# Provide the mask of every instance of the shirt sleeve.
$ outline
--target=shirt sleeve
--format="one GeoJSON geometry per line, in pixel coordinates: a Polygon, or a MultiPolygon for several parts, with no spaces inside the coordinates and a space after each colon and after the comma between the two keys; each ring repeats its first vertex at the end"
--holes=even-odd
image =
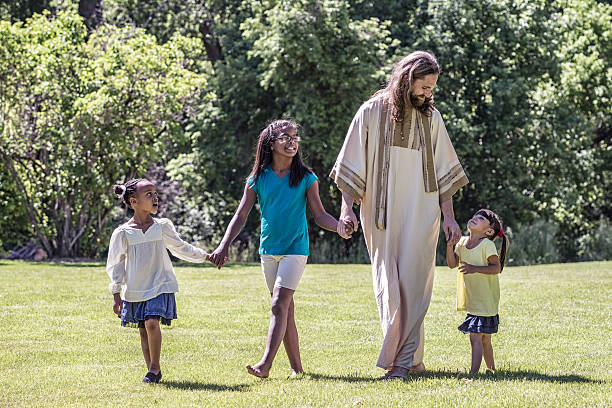
{"type": "Polygon", "coordinates": [[[128,247],[126,238],[122,230],[116,229],[113,233],[110,241],[106,267],[107,274],[109,275],[111,282],[109,285],[109,291],[114,294],[121,292],[121,288],[125,281],[125,261],[128,247]]]}
{"type": "Polygon", "coordinates": [[[176,257],[183,260],[196,263],[201,263],[205,261],[206,257],[206,253],[205,251],[190,244],[182,240],[176,230],[172,222],[168,219],[159,219],[162,226],[162,239],[165,246],[176,257]]]}
{"type": "Polygon", "coordinates": [[[253,178],[254,177],[250,177],[247,179],[247,183],[248,187],[256,193],[258,194],[259,193],[258,188],[259,181],[261,177],[261,173],[260,175],[254,183],[253,178]]]}
{"type": "Polygon", "coordinates": [[[483,252],[485,264],[486,266],[488,263],[488,258],[493,255],[498,255],[497,249],[493,241],[486,239],[486,240],[483,246],[483,252]]]}
{"type": "Polygon", "coordinates": [[[307,175],[306,186],[306,190],[308,190],[317,179],[318,181],[318,177],[313,173],[308,173],[307,175]]]}

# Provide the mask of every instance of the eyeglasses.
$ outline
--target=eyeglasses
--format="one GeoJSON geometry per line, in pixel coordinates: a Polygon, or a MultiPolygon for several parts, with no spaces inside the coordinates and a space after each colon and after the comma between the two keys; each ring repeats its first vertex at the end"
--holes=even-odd
{"type": "Polygon", "coordinates": [[[283,134],[274,139],[283,143],[296,142],[300,142],[301,140],[300,136],[296,135],[297,136],[292,136],[285,134],[283,134]]]}

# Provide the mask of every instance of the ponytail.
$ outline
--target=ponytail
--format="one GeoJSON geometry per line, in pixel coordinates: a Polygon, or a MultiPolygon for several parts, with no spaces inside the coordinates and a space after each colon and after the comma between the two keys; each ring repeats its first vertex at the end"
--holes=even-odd
{"type": "Polygon", "coordinates": [[[509,243],[509,241],[506,234],[501,229],[498,235],[502,240],[502,243],[499,256],[500,260],[500,273],[502,272],[505,264],[508,249],[509,243]]]}

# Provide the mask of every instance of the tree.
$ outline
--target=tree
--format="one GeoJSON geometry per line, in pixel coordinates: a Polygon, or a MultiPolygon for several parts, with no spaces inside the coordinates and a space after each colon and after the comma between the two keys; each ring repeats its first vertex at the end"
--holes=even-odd
{"type": "Polygon", "coordinates": [[[0,93],[1,109],[0,156],[3,166],[14,179],[36,235],[50,256],[96,255],[100,238],[114,204],[109,188],[113,181],[121,181],[146,171],[150,164],[160,160],[166,152],[180,143],[180,124],[190,103],[203,92],[206,85],[205,76],[192,72],[196,62],[190,57],[198,54],[197,43],[183,37],[175,37],[163,46],[158,45],[154,37],[130,28],[101,27],[87,39],[87,30],[81,18],[72,13],[60,12],[55,19],[47,15],[35,15],[24,24],[0,22],[0,93]]]}

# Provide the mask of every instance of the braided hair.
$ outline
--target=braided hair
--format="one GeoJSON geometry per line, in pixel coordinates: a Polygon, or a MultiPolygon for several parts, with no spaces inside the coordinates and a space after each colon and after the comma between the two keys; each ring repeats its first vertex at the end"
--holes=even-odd
{"type": "MultiPolygon", "coordinates": [[[[298,125],[289,120],[275,120],[263,129],[259,136],[254,163],[253,167],[247,179],[252,179],[253,186],[260,175],[270,164],[272,160],[272,145],[276,138],[280,136],[286,128],[293,128],[297,129],[298,125]]],[[[297,151],[291,162],[289,178],[289,185],[294,188],[299,184],[307,173],[312,173],[312,170],[303,163],[301,157],[299,146],[297,151]]]]}

